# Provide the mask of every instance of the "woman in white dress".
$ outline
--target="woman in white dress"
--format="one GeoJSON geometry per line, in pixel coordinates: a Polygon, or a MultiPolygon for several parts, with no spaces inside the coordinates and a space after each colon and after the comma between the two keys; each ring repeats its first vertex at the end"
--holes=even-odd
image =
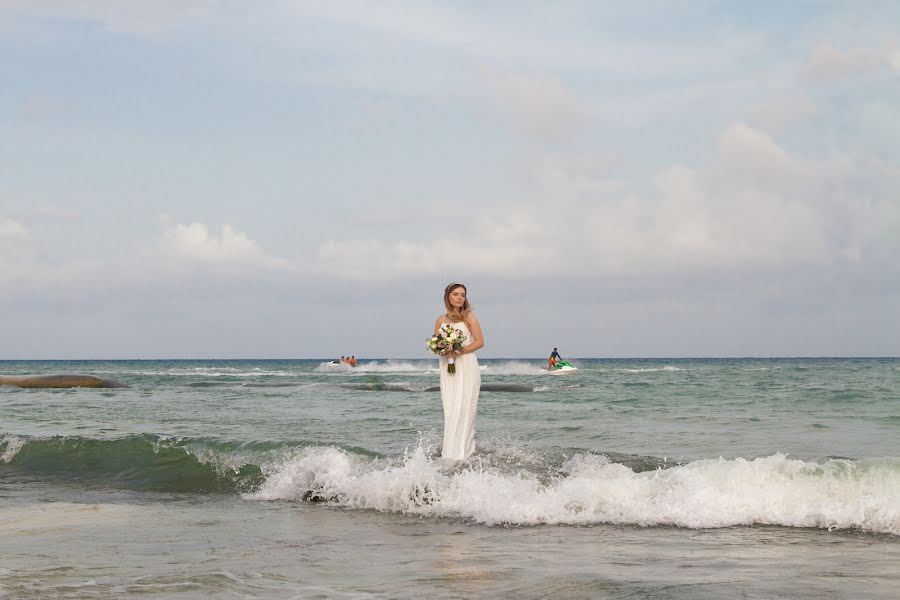
{"type": "Polygon", "coordinates": [[[474,452],[474,429],[480,386],[480,372],[478,362],[474,352],[485,345],[480,325],[468,302],[466,286],[453,282],[444,289],[444,303],[446,312],[438,317],[435,323],[435,334],[444,324],[449,324],[463,333],[466,337],[463,349],[440,357],[440,386],[444,417],[444,431],[441,457],[448,459],[464,460],[474,452]],[[448,358],[453,358],[455,362],[455,373],[447,372],[448,358]]]}

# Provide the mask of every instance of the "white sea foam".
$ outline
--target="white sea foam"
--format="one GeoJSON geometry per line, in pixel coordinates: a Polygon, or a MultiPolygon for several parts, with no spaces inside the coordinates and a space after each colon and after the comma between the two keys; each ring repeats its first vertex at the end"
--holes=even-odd
{"type": "Polygon", "coordinates": [[[240,369],[225,367],[196,367],[194,368],[187,368],[164,370],[120,370],[94,371],[98,374],[105,375],[115,375],[119,376],[126,375],[149,376],[180,377],[259,377],[263,376],[282,377],[295,377],[298,373],[293,371],[277,370],[268,370],[256,368],[240,369]]]}
{"type": "MultiPolygon", "coordinates": [[[[323,363],[316,367],[316,372],[360,374],[385,373],[398,373],[414,375],[431,375],[439,373],[438,361],[434,360],[408,361],[399,360],[388,360],[384,361],[359,362],[356,367],[323,363]]],[[[493,375],[544,375],[549,372],[540,365],[519,361],[504,361],[500,362],[481,363],[480,368],[483,373],[493,375]]]]}
{"type": "Polygon", "coordinates": [[[483,366],[483,371],[488,374],[495,375],[545,375],[549,373],[547,369],[537,364],[520,361],[505,361],[498,363],[490,363],[483,366]]]}
{"type": "Polygon", "coordinates": [[[338,364],[327,362],[322,362],[314,369],[316,372],[337,373],[347,372],[351,371],[352,367],[348,365],[344,364],[338,364]]]}
{"type": "Polygon", "coordinates": [[[245,497],[263,500],[291,500],[316,499],[351,508],[463,518],[490,525],[507,523],[520,525],[613,523],[645,526],[668,525],[692,528],[704,528],[759,524],[820,528],[859,528],[868,531],[900,535],[900,458],[858,461],[832,460],[822,464],[793,459],[781,454],[755,459],[712,459],[639,474],[602,456],[581,453],[571,458],[552,477],[521,469],[511,472],[484,464],[478,454],[463,465],[432,458],[429,449],[420,446],[397,461],[374,460],[333,448],[308,448],[270,469],[261,490],[245,497]]]}
{"type": "Polygon", "coordinates": [[[9,463],[26,443],[26,439],[15,436],[7,435],[0,439],[0,447],[4,451],[0,455],[0,462],[5,463],[9,463]]]}
{"type": "Polygon", "coordinates": [[[328,363],[322,363],[315,368],[315,372],[336,374],[345,373],[350,374],[395,373],[422,375],[438,373],[438,361],[413,361],[388,360],[382,361],[359,362],[355,368],[348,365],[328,363]]]}
{"type": "Polygon", "coordinates": [[[424,361],[400,361],[388,360],[385,361],[358,362],[357,366],[351,370],[355,373],[438,373],[438,364],[436,360],[424,361]]]}

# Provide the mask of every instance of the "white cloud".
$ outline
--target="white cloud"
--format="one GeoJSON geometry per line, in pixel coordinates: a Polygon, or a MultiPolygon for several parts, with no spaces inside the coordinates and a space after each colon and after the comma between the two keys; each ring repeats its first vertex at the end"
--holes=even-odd
{"type": "MultiPolygon", "coordinates": [[[[900,237],[895,96],[900,53],[880,44],[896,28],[885,10],[857,11],[831,7],[811,15],[765,11],[750,21],[708,10],[706,3],[660,7],[530,4],[515,7],[437,2],[277,2],[254,6],[224,1],[0,0],[0,26],[17,50],[9,84],[19,118],[6,131],[16,147],[4,186],[32,186],[40,197],[2,194],[0,245],[3,308],[34,314],[35,340],[68,311],[113,312],[138,323],[148,315],[171,321],[173,334],[212,311],[266,314],[266,303],[337,303],[368,315],[371,289],[397,289],[373,300],[378,310],[429,287],[421,283],[459,275],[502,302],[518,302],[532,315],[539,306],[528,289],[536,279],[564,302],[642,302],[653,312],[668,301],[699,314],[684,331],[703,325],[702,284],[733,280],[732,297],[754,298],[747,277],[795,290],[765,309],[805,301],[826,282],[845,296],[835,313],[858,311],[873,281],[896,288],[900,237]],[[52,77],[60,66],[50,59],[74,45],[85,50],[65,67],[92,73],[95,77],[52,77]],[[148,230],[147,215],[166,210],[165,203],[196,219],[148,230]],[[846,80],[851,86],[809,86],[846,80]]],[[[357,333],[346,312],[335,311],[323,338],[357,333]]],[[[643,315],[636,310],[619,314],[624,338],[643,315]]],[[[278,322],[260,348],[281,335],[278,322]]]]}
{"type": "Polygon", "coordinates": [[[410,242],[385,243],[379,240],[369,239],[344,241],[328,240],[317,249],[317,260],[322,272],[338,279],[367,280],[436,273],[441,265],[440,255],[434,251],[434,245],[427,245],[410,242]]]}
{"type": "Polygon", "coordinates": [[[585,110],[579,98],[560,82],[558,78],[548,75],[527,76],[523,75],[510,75],[500,79],[497,84],[500,108],[515,115],[522,131],[526,136],[538,139],[553,139],[562,137],[573,131],[583,121],[585,110]]]}
{"type": "Polygon", "coordinates": [[[473,31],[476,25],[463,14],[445,5],[417,2],[413,3],[392,1],[380,2],[376,8],[364,0],[340,2],[301,2],[290,7],[297,15],[348,24],[360,29],[377,31],[390,35],[417,41],[454,46],[463,46],[473,41],[473,31]]]}
{"type": "Polygon", "coordinates": [[[8,217],[0,215],[0,269],[24,268],[34,260],[36,253],[36,247],[30,230],[21,223],[8,217]]]}
{"type": "Polygon", "coordinates": [[[748,57],[767,50],[770,41],[756,32],[704,31],[704,36],[681,36],[674,43],[671,37],[659,36],[653,44],[635,43],[632,36],[622,33],[622,16],[627,21],[660,11],[588,4],[563,8],[551,4],[521,4],[512,12],[506,7],[459,3],[391,1],[380,2],[376,11],[366,0],[352,0],[341,2],[300,2],[289,5],[287,15],[279,15],[280,22],[294,24],[312,19],[322,22],[323,28],[348,27],[355,29],[353,38],[368,40],[367,34],[380,36],[382,42],[412,44],[426,51],[440,49],[482,66],[486,64],[504,68],[513,66],[550,71],[606,72],[630,75],[637,71],[644,74],[665,76],[674,73],[727,72],[734,57],[748,57]],[[710,45],[717,47],[720,52],[709,52],[710,45]]]}
{"type": "Polygon", "coordinates": [[[6,298],[52,295],[64,291],[59,300],[107,294],[112,286],[118,294],[137,293],[148,288],[170,289],[174,286],[185,292],[192,290],[202,293],[205,287],[241,289],[247,279],[278,278],[285,273],[295,273],[301,270],[297,263],[267,254],[256,242],[230,225],[223,225],[217,235],[204,223],[177,224],[163,214],[161,231],[155,239],[137,244],[137,252],[125,253],[100,261],[46,256],[31,231],[18,221],[0,215],[0,272],[16,281],[15,289],[10,290],[6,298]]]}
{"type": "Polygon", "coordinates": [[[453,216],[449,221],[454,227],[429,243],[415,243],[407,241],[389,242],[370,240],[328,241],[320,246],[316,254],[320,272],[336,279],[369,280],[429,276],[460,271],[501,277],[546,271],[558,259],[550,247],[553,232],[562,233],[555,222],[547,223],[539,211],[521,208],[503,215],[478,217],[474,222],[460,215],[453,216]]]}
{"type": "Polygon", "coordinates": [[[12,239],[28,237],[28,230],[20,223],[12,219],[6,217],[0,216],[0,239],[12,239]]]}
{"type": "Polygon", "coordinates": [[[237,267],[246,266],[270,269],[290,269],[291,265],[286,259],[270,256],[253,240],[244,233],[236,230],[230,224],[224,224],[218,236],[211,234],[208,225],[202,223],[172,224],[168,215],[163,214],[161,220],[163,229],[156,245],[161,257],[172,257],[181,261],[200,264],[217,264],[237,267]]]}
{"type": "Polygon", "coordinates": [[[818,83],[830,83],[859,76],[873,73],[886,68],[892,68],[896,70],[896,56],[892,56],[888,50],[865,47],[859,47],[840,49],[828,44],[823,44],[814,48],[811,54],[809,62],[805,65],[805,74],[812,81],[818,83]]]}
{"type": "Polygon", "coordinates": [[[0,0],[0,14],[17,15],[31,17],[49,17],[67,19],[96,23],[108,31],[145,36],[162,33],[181,23],[212,13],[214,9],[224,4],[221,0],[193,0],[186,2],[175,0],[145,0],[130,2],[125,2],[114,0],[81,0],[69,2],[60,2],[53,0],[0,0]]]}
{"type": "Polygon", "coordinates": [[[48,322],[74,317],[105,321],[121,318],[139,321],[152,314],[159,319],[168,314],[191,320],[202,315],[186,316],[185,307],[206,304],[218,307],[246,302],[257,305],[272,302],[284,306],[304,296],[304,285],[309,285],[311,272],[302,270],[297,263],[269,255],[253,240],[233,226],[225,225],[216,233],[203,223],[177,224],[163,219],[163,228],[157,236],[101,260],[49,256],[34,235],[20,223],[7,218],[0,218],[0,306],[3,310],[40,319],[43,314],[48,322]]]}
{"type": "Polygon", "coordinates": [[[526,188],[531,196],[550,201],[548,208],[564,209],[566,203],[581,198],[605,198],[621,192],[624,184],[620,179],[616,179],[619,158],[610,151],[605,152],[580,149],[552,150],[533,143],[525,149],[522,172],[527,181],[526,188]]]}
{"type": "Polygon", "coordinates": [[[80,219],[81,215],[78,211],[56,204],[38,204],[32,208],[31,213],[35,218],[40,219],[68,221],[72,221],[80,219]]]}
{"type": "Polygon", "coordinates": [[[437,274],[462,267],[468,272],[508,278],[540,274],[564,278],[621,274],[652,276],[663,272],[713,276],[742,269],[771,271],[808,266],[827,268],[849,258],[865,259],[862,249],[887,243],[890,238],[877,234],[885,210],[897,211],[897,200],[863,201],[854,193],[854,177],[858,176],[851,161],[840,157],[826,161],[809,161],[791,155],[766,134],[743,124],[735,124],[722,133],[714,162],[701,170],[678,166],[661,171],[654,179],[654,192],[647,198],[624,194],[613,198],[571,197],[571,188],[564,182],[558,194],[548,186],[543,203],[497,214],[458,219],[459,230],[426,243],[330,241],[319,249],[319,259],[335,277],[361,277],[370,279],[437,274]]]}
{"type": "Polygon", "coordinates": [[[750,110],[750,117],[752,121],[770,133],[775,134],[781,133],[792,125],[815,116],[822,112],[822,108],[806,96],[791,96],[789,97],[773,98],[765,101],[750,110]]]}

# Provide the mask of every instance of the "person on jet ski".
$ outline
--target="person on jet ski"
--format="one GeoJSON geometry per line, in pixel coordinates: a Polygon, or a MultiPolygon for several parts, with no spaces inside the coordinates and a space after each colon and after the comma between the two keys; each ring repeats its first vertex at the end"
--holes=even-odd
{"type": "Polygon", "coordinates": [[[549,368],[553,368],[557,364],[565,360],[560,356],[556,347],[554,347],[549,359],[549,368]]]}

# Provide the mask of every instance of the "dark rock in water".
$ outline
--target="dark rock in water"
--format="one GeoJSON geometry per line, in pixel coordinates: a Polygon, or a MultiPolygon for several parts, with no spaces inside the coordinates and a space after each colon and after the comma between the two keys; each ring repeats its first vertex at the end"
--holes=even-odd
{"type": "Polygon", "coordinates": [[[409,499],[412,504],[416,506],[424,506],[433,504],[436,499],[436,493],[427,484],[423,485],[417,484],[415,488],[409,495],[409,499]]]}
{"type": "Polygon", "coordinates": [[[340,499],[337,495],[333,496],[326,496],[322,489],[317,488],[305,491],[301,497],[302,501],[315,503],[330,502],[340,502],[340,499]]]}
{"type": "Polygon", "coordinates": [[[531,385],[527,385],[512,383],[482,383],[480,389],[482,391],[509,392],[534,392],[534,387],[531,385]]]}
{"type": "Polygon", "coordinates": [[[89,375],[45,375],[41,376],[26,376],[8,377],[0,376],[0,385],[8,385],[26,388],[70,388],[77,387],[100,388],[120,388],[128,386],[115,381],[89,375]]]}

